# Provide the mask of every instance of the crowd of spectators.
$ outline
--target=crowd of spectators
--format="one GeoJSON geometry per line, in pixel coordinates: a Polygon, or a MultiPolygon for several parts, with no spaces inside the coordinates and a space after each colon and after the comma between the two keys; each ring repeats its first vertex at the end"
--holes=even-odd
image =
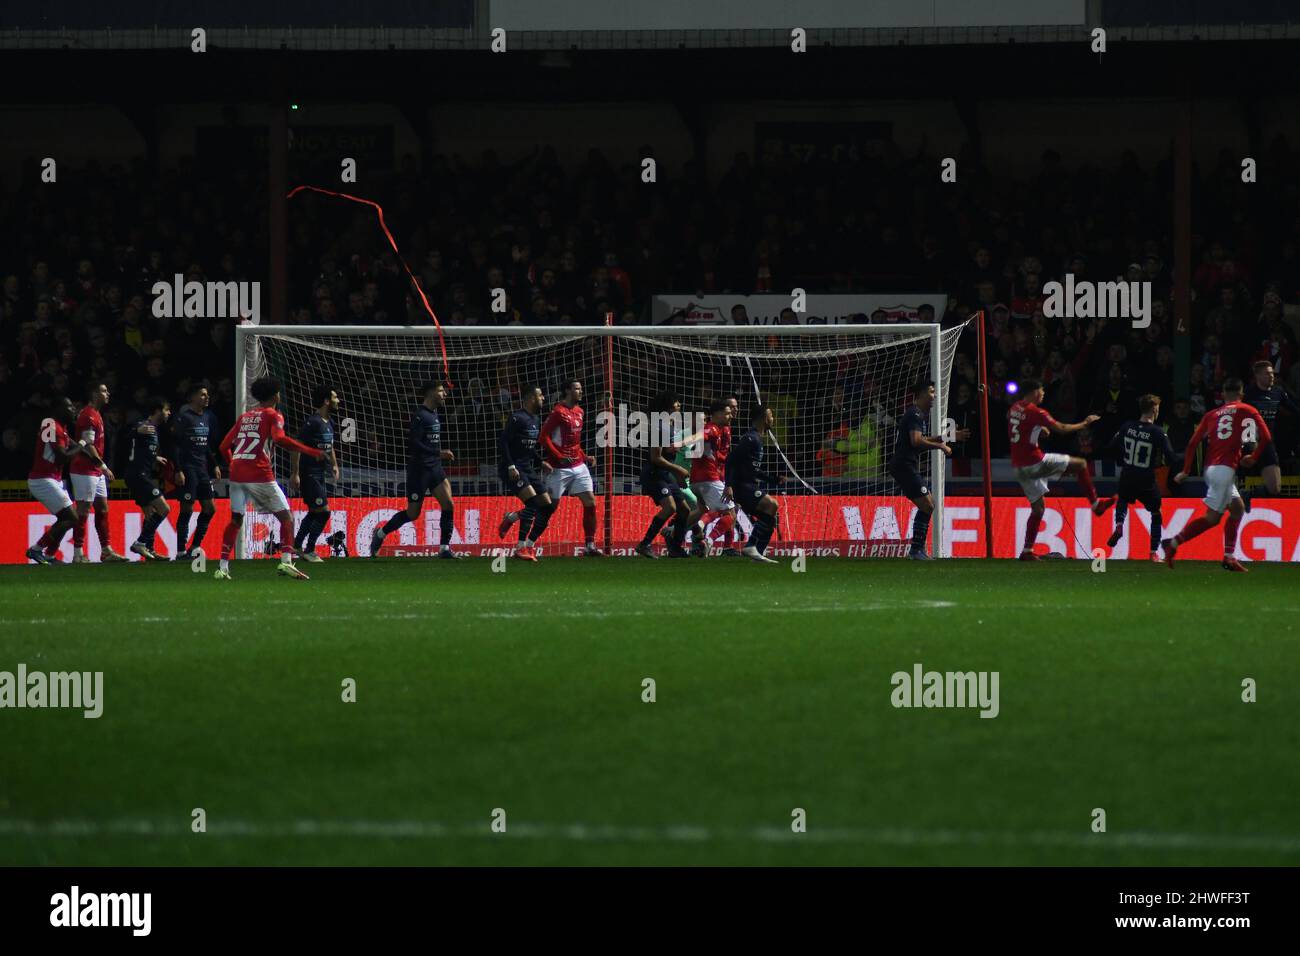
{"type": "MultiPolygon", "coordinates": [[[[1047,406],[1061,421],[1101,415],[1072,450],[1094,455],[1147,391],[1165,397],[1161,421],[1180,436],[1216,401],[1224,377],[1246,375],[1253,359],[1274,361],[1280,383],[1300,392],[1295,327],[1287,313],[1300,305],[1300,160],[1280,138],[1260,158],[1258,183],[1243,184],[1234,154],[1195,172],[1190,378],[1177,382],[1172,294],[1172,177],[1168,161],[1146,168],[1128,151],[1107,168],[1068,165],[1050,149],[1028,177],[998,176],[962,155],[960,184],[941,183],[936,155],[906,155],[886,141],[871,142],[852,162],[801,161],[767,150],[756,161],[742,153],[713,181],[693,161],[673,170],[660,164],[657,184],[641,182],[641,152],[612,158],[594,148],[582,163],[566,167],[549,146],[509,163],[488,152],[474,160],[439,156],[422,172],[410,157],[364,192],[385,206],[387,225],[443,324],[592,325],[612,311],[620,324],[648,323],[653,294],[763,292],[947,292],[947,325],[986,311],[994,457],[1006,453],[1005,408],[1015,399],[1007,383],[1036,376],[1047,382],[1047,406]],[[1151,325],[1140,331],[1121,319],[1044,318],[1044,286],[1068,272],[1078,279],[1148,281],[1153,291],[1151,325]]],[[[105,415],[113,431],[159,394],[180,403],[192,382],[207,383],[223,426],[234,417],[231,321],[154,316],[152,286],[179,273],[188,281],[262,281],[262,320],[307,324],[425,324],[427,313],[369,207],[308,194],[290,202],[287,315],[268,317],[265,184],[253,167],[217,170],[186,159],[160,175],[139,164],[62,171],[58,189],[30,185],[0,194],[0,431],[0,478],[25,477],[38,424],[51,396],[81,397],[88,382],[106,380],[114,396],[105,415]]],[[[817,408],[816,429],[799,447],[809,474],[833,476],[844,464],[824,439],[858,428],[859,401],[834,402],[836,393],[861,391],[860,380],[788,382],[792,408],[817,408]]],[[[978,428],[974,333],[964,335],[954,365],[949,412],[962,425],[978,428]]],[[[1295,422],[1282,423],[1283,460],[1295,445],[1295,422]]],[[[979,457],[974,440],[958,448],[958,456],[979,457]]]]}

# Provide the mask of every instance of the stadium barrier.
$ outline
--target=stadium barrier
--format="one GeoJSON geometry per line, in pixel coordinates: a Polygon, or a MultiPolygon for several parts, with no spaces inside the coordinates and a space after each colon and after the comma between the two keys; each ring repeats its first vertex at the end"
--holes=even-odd
{"type": "MultiPolygon", "coordinates": [[[[835,518],[827,537],[799,542],[807,555],[847,558],[903,555],[914,506],[904,498],[835,496],[831,501],[835,518]]],[[[1252,511],[1242,518],[1237,557],[1250,561],[1300,561],[1300,500],[1256,499],[1252,511]]],[[[1049,498],[1037,549],[1076,559],[1092,559],[1094,549],[1104,546],[1112,528],[1112,515],[1093,516],[1085,499],[1077,497],[1049,498]]],[[[473,555],[494,555],[515,544],[513,533],[501,541],[495,532],[504,512],[517,504],[505,496],[474,496],[457,499],[455,548],[473,555]]],[[[352,556],[367,556],[371,531],[405,502],[397,498],[337,498],[332,500],[332,521],[320,539],[342,530],[352,556]]],[[[35,542],[54,519],[36,502],[0,502],[0,563],[25,563],[24,550],[35,542]]],[[[983,497],[948,497],[944,514],[944,537],[953,558],[985,556],[983,497]]],[[[1030,510],[1023,499],[997,498],[993,503],[994,555],[1000,558],[1015,558],[1030,510]]],[[[542,557],[575,554],[581,543],[581,507],[576,501],[564,500],[538,548],[542,557]]],[[[436,507],[427,509],[418,520],[390,536],[382,554],[396,556],[433,555],[440,512],[436,507]]],[[[1149,550],[1148,513],[1139,506],[1132,507],[1123,540],[1107,556],[1113,559],[1146,558],[1149,550]]],[[[132,502],[109,501],[111,544],[123,554],[142,526],[142,513],[132,502]]],[[[815,504],[821,523],[828,497],[780,496],[782,537],[806,517],[805,510],[815,504]]],[[[1165,535],[1174,535],[1205,510],[1200,500],[1168,498],[1163,509],[1165,535]]],[[[1220,560],[1222,536],[1213,530],[1180,549],[1180,559],[1220,560]]],[[[259,514],[247,521],[253,540],[252,555],[264,556],[265,542],[279,532],[276,521],[259,514]]],[[[217,500],[217,511],[204,544],[209,559],[217,558],[221,533],[230,516],[228,500],[217,500]]],[[[625,496],[617,503],[620,513],[634,513],[648,522],[653,505],[642,496],[625,496]]],[[[159,552],[171,555],[175,548],[173,518],[158,529],[159,552]]],[[[87,535],[87,554],[98,561],[99,546],[92,522],[87,535]]],[[[788,557],[794,547],[774,537],[769,553],[788,557]]],[[[628,553],[637,541],[614,539],[613,553],[628,553]]],[[[296,499],[292,504],[296,524],[307,512],[296,499]]],[[[60,551],[64,562],[71,559],[71,535],[60,551]]]]}

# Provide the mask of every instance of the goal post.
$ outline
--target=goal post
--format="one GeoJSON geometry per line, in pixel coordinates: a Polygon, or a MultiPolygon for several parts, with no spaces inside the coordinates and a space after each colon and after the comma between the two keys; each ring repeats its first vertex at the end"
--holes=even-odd
{"type": "MultiPolygon", "coordinates": [[[[269,373],[283,383],[281,410],[292,435],[311,412],[310,395],[319,384],[336,388],[342,401],[335,430],[341,477],[329,485],[333,516],[328,532],[343,531],[355,553],[367,553],[370,530],[405,503],[405,431],[423,383],[450,377],[452,388],[443,416],[444,446],[457,456],[446,468],[457,503],[453,544],[475,554],[496,553],[515,544],[496,535],[501,516],[519,503],[505,496],[497,478],[496,438],[525,385],[541,386],[549,408],[569,378],[584,382],[583,444],[593,475],[601,526],[595,540],[616,553],[628,553],[641,539],[656,508],[638,482],[653,436],[647,411],[665,391],[678,396],[684,415],[673,441],[697,434],[712,400],[735,395],[741,416],[731,427],[735,439],[749,428],[749,409],[760,402],[772,408],[777,419],[766,443],[765,469],[785,480],[767,488],[782,507],[770,551],[861,556],[905,553],[914,506],[898,495],[887,469],[912,384],[933,378],[937,398],[929,414],[932,434],[943,435],[951,368],[964,323],[946,328],[936,324],[725,326],[289,326],[242,324],[236,328],[238,409],[249,408],[248,384],[269,373]]],[[[540,546],[545,554],[575,554],[582,544],[580,507],[563,500],[540,546]]],[[[435,505],[389,540],[385,554],[430,554],[440,513],[435,505]]],[[[922,454],[920,469],[936,500],[929,551],[947,557],[943,533],[944,455],[922,454]]],[[[743,512],[732,523],[709,511],[704,529],[712,545],[742,544],[751,524],[743,512]]],[[[246,522],[247,545],[269,530],[271,522],[246,522]]],[[[277,476],[288,486],[288,454],[277,450],[277,476]]],[[[679,463],[691,470],[699,442],[686,447],[679,463]]]]}

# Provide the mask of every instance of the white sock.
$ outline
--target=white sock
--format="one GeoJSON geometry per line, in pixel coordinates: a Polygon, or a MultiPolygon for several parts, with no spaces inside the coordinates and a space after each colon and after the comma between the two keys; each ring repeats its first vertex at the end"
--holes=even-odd
{"type": "Polygon", "coordinates": [[[220,558],[220,570],[225,571],[229,571],[229,561],[225,558],[220,558]]]}

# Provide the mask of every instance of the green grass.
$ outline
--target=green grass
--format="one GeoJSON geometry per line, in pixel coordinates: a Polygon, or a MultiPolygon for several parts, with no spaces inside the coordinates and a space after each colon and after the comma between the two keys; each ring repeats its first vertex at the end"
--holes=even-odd
{"type": "Polygon", "coordinates": [[[104,671],[104,716],[94,721],[68,710],[0,710],[0,862],[12,864],[1297,864],[1300,856],[1300,640],[1297,567],[1253,564],[1250,575],[1230,575],[1209,564],[1112,563],[1099,575],[1085,563],[809,561],[806,573],[733,561],[552,560],[494,575],[488,561],[337,561],[311,567],[312,582],[278,579],[270,562],[240,562],[229,585],[175,566],[0,567],[0,669],[104,671]],[[927,670],[999,671],[1000,716],[982,720],[974,709],[894,709],[890,676],[920,661],[927,670]],[[192,808],[206,809],[208,833],[190,833],[192,808]],[[790,832],[794,807],[807,810],[808,833],[790,832]],[[1258,681],[1258,703],[1241,702],[1244,677],[1258,681]],[[1106,809],[1107,833],[1090,832],[1094,807],[1106,809]],[[490,832],[490,813],[505,808],[507,833],[490,832]],[[357,680],[357,703],[340,701],[346,677],[357,680]],[[656,680],[657,702],[642,702],[644,677],[656,680]]]}

